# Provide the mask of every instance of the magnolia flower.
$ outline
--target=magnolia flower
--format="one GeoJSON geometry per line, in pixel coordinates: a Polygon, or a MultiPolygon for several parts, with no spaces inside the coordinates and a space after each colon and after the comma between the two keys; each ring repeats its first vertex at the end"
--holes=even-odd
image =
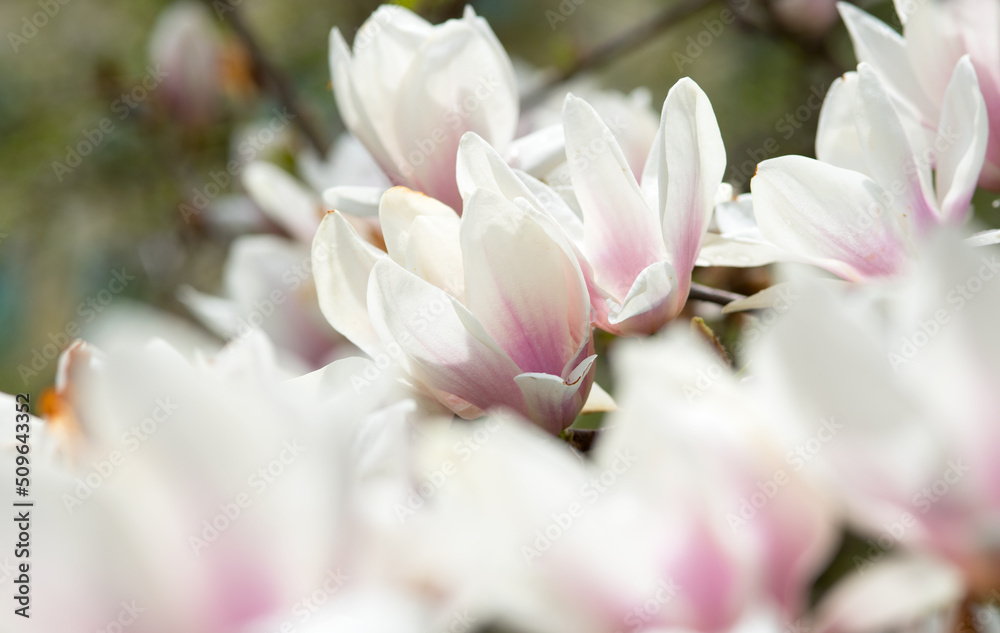
{"type": "Polygon", "coordinates": [[[518,117],[518,95],[511,61],[486,22],[467,7],[463,18],[435,26],[402,7],[385,5],[376,10],[359,30],[351,51],[337,28],[332,29],[330,41],[330,61],[334,92],[340,114],[348,128],[366,147],[392,181],[423,192],[458,209],[460,203],[454,179],[456,147],[464,131],[475,131],[503,149],[512,141],[518,117]]]}
{"type": "Polygon", "coordinates": [[[516,415],[495,415],[463,425],[429,424],[382,468],[382,478],[365,482],[354,502],[363,505],[358,576],[376,580],[397,590],[435,596],[442,612],[461,612],[474,622],[495,621],[510,628],[562,631],[671,630],[725,631],[758,611],[772,610],[792,619],[801,612],[804,591],[835,543],[827,499],[793,474],[770,439],[750,397],[726,374],[712,387],[719,391],[693,402],[687,393],[701,369],[720,366],[711,353],[675,336],[666,341],[634,341],[615,361],[618,383],[629,386],[625,401],[588,460],[580,460],[564,445],[530,427],[516,415]]]}
{"type": "Polygon", "coordinates": [[[573,422],[590,393],[594,372],[588,291],[578,261],[558,226],[542,213],[509,202],[488,190],[472,195],[462,219],[445,204],[398,186],[383,195],[379,212],[387,253],[362,240],[340,212],[326,215],[313,243],[313,263],[320,306],[330,324],[374,359],[399,360],[416,382],[461,417],[477,417],[483,410],[497,406],[510,407],[555,434],[573,422]]]}
{"type": "MultiPolygon", "coordinates": [[[[120,319],[106,330],[115,336],[100,342],[103,352],[76,353],[65,373],[72,384],[57,386],[79,435],[51,456],[44,449],[55,437],[33,424],[31,432],[31,598],[30,621],[13,615],[11,608],[1,615],[4,630],[110,630],[219,632],[244,633],[269,618],[298,620],[305,599],[321,589],[335,594],[351,582],[342,572],[338,492],[354,427],[377,402],[369,393],[358,394],[346,383],[328,385],[322,399],[311,398],[301,389],[291,391],[267,341],[258,335],[216,354],[166,320],[143,314],[140,319],[120,319]],[[151,326],[174,343],[147,339],[137,331],[151,326]],[[209,357],[186,358],[178,350],[193,347],[209,357]]],[[[14,409],[0,396],[2,427],[12,439],[14,409]]],[[[0,448],[0,462],[13,473],[16,453],[6,440],[0,448]]],[[[3,497],[10,504],[13,487],[3,497]]]]}
{"type": "Polygon", "coordinates": [[[689,330],[676,328],[654,338],[632,341],[616,350],[612,362],[616,378],[618,410],[609,415],[605,435],[595,449],[595,462],[607,464],[612,456],[626,450],[635,456],[635,464],[621,478],[620,485],[635,488],[655,511],[656,539],[647,551],[659,552],[660,564],[680,587],[678,601],[665,611],[683,619],[671,623],[692,630],[723,630],[734,625],[749,612],[773,608],[791,622],[805,610],[808,583],[822,570],[835,545],[837,514],[828,494],[798,473],[769,424],[770,408],[762,405],[753,386],[738,382],[718,352],[692,337],[689,330]]]}
{"type": "Polygon", "coordinates": [[[1000,304],[1000,263],[995,250],[974,252],[964,248],[950,231],[923,246],[926,254],[913,271],[884,287],[828,285],[802,291],[794,307],[768,331],[753,358],[755,373],[772,403],[772,419],[781,422],[787,449],[811,464],[817,479],[838,495],[854,527],[868,539],[865,552],[852,560],[856,569],[866,573],[890,555],[909,550],[943,557],[961,571],[971,595],[982,597],[1000,584],[998,526],[1000,522],[1000,430],[996,384],[1000,374],[998,337],[991,334],[1000,304]]]}
{"type": "Polygon", "coordinates": [[[902,37],[888,26],[853,5],[841,2],[838,7],[851,36],[858,61],[869,63],[879,75],[893,99],[913,117],[931,138],[940,128],[939,122],[949,108],[946,88],[950,83],[955,65],[963,56],[968,55],[977,74],[990,121],[986,159],[978,178],[980,186],[1000,191],[1000,37],[1000,4],[993,0],[895,0],[897,14],[905,27],[902,37]]]}
{"type": "Polygon", "coordinates": [[[789,258],[812,263],[848,280],[860,281],[895,275],[916,253],[913,241],[939,224],[959,224],[966,218],[986,148],[986,111],[972,64],[966,56],[955,67],[944,98],[937,135],[931,148],[906,114],[897,109],[884,82],[872,66],[861,62],[856,73],[849,73],[833,84],[822,109],[817,137],[817,161],[794,155],[763,161],[751,183],[754,214],[762,237],[791,254],[789,258]]]}
{"type": "Polygon", "coordinates": [[[173,116],[186,123],[198,126],[208,125],[218,113],[222,93],[222,53],[218,35],[211,14],[204,5],[196,2],[182,1],[171,5],[161,13],[157,20],[150,38],[150,59],[154,65],[162,68],[163,84],[153,94],[164,101],[173,116]]]}
{"type": "MultiPolygon", "coordinates": [[[[354,348],[326,323],[319,309],[312,274],[310,245],[319,225],[324,206],[319,196],[276,165],[259,160],[244,167],[242,181],[250,196],[267,217],[287,233],[291,239],[274,235],[245,235],[234,240],[224,266],[222,297],[207,295],[187,286],[180,288],[179,297],[195,316],[217,335],[227,340],[241,340],[257,330],[264,331],[277,346],[283,363],[301,373],[324,365],[335,358],[350,354],[354,348]]],[[[367,218],[352,217],[352,221],[369,236],[378,234],[367,218]]]]}
{"type": "Polygon", "coordinates": [[[567,156],[574,195],[568,203],[555,191],[523,173],[514,173],[484,141],[469,134],[459,150],[458,180],[463,196],[467,198],[480,188],[490,189],[515,202],[521,200],[556,220],[575,245],[590,289],[596,325],[612,333],[631,335],[653,333],[678,314],[686,302],[692,274],[726,165],[725,151],[714,113],[707,97],[691,79],[682,79],[671,89],[663,105],[660,127],[645,166],[641,190],[614,135],[589,103],[568,95],[563,110],[567,156]]]}

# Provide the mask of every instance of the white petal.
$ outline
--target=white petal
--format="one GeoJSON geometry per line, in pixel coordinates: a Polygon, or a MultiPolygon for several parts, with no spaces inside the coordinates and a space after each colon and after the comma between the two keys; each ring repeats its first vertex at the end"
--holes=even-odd
{"type": "Polygon", "coordinates": [[[460,220],[455,216],[451,217],[425,216],[416,217],[411,227],[405,259],[405,267],[416,275],[447,292],[460,301],[464,301],[464,270],[460,239],[460,220]]]}
{"type": "MultiPolygon", "coordinates": [[[[933,616],[958,607],[965,590],[959,570],[937,560],[911,556],[900,559],[883,561],[862,572],[852,574],[835,586],[823,600],[818,609],[818,630],[823,633],[858,633],[877,630],[934,630],[930,627],[922,628],[933,616]]],[[[939,625],[941,630],[949,630],[944,621],[939,625]]]]}
{"type": "Polygon", "coordinates": [[[357,186],[337,186],[326,189],[323,193],[323,200],[328,210],[334,210],[360,217],[374,217],[378,215],[379,204],[385,189],[381,187],[357,186]]]}
{"type": "Polygon", "coordinates": [[[511,201],[519,197],[527,198],[530,202],[533,197],[523,182],[519,179],[495,149],[479,135],[474,132],[467,132],[462,137],[459,145],[456,172],[456,180],[463,199],[466,203],[477,189],[488,189],[511,201]]]}
{"type": "Polygon", "coordinates": [[[340,213],[332,212],[325,216],[315,237],[312,250],[312,266],[320,309],[327,320],[333,327],[366,353],[373,356],[381,350],[380,340],[372,326],[368,310],[367,292],[370,273],[376,261],[387,258],[386,254],[361,239],[355,230],[340,213]]]}
{"type": "Polygon", "coordinates": [[[940,220],[931,184],[931,170],[933,163],[925,152],[919,155],[907,134],[900,116],[897,112],[878,74],[866,62],[858,66],[858,98],[856,114],[858,134],[867,159],[868,171],[884,190],[892,195],[890,208],[896,213],[902,227],[909,235],[911,226],[924,230],[936,224],[940,220]]]}
{"type": "Polygon", "coordinates": [[[853,280],[894,274],[906,257],[904,238],[894,216],[879,200],[886,195],[876,183],[863,175],[799,156],[786,156],[762,162],[751,182],[755,215],[762,234],[774,244],[812,261],[841,276],[853,280]]]}
{"type": "Polygon", "coordinates": [[[240,311],[238,305],[232,300],[203,293],[185,284],[178,289],[177,298],[203,325],[215,334],[222,338],[227,339],[235,334],[239,326],[240,311]]]}
{"type": "Polygon", "coordinates": [[[504,78],[511,74],[509,57],[499,53],[478,27],[472,26],[466,21],[452,21],[438,27],[434,36],[421,47],[401,84],[394,114],[394,122],[401,154],[403,175],[417,188],[457,209],[461,201],[455,182],[456,154],[461,136],[467,131],[474,131],[495,147],[504,149],[513,138],[518,115],[518,98],[504,78]]]}
{"type": "Polygon", "coordinates": [[[570,209],[560,195],[546,185],[526,174],[516,172],[510,168],[493,148],[474,132],[468,132],[462,138],[458,154],[457,174],[458,186],[465,203],[477,189],[488,189],[512,202],[522,197],[538,210],[551,216],[574,242],[582,240],[583,226],[581,219],[570,209]]]}
{"type": "Polygon", "coordinates": [[[972,247],[976,247],[987,246],[1000,243],[1000,229],[993,230],[987,230],[976,233],[965,240],[965,243],[972,247]]]}
{"type": "Polygon", "coordinates": [[[491,338],[472,314],[451,296],[403,269],[386,257],[374,265],[369,288],[369,307],[375,327],[385,336],[396,342],[409,361],[410,369],[417,378],[434,390],[454,395],[482,410],[497,406],[505,406],[526,414],[523,398],[513,378],[522,372],[491,338]]]}
{"type": "Polygon", "coordinates": [[[557,168],[565,161],[565,138],[561,124],[554,124],[537,130],[518,138],[511,142],[506,154],[508,163],[514,168],[527,172],[536,177],[543,177],[557,168]]]}
{"type": "Polygon", "coordinates": [[[590,337],[590,304],[588,290],[575,256],[558,227],[545,216],[530,208],[522,209],[488,190],[480,190],[472,196],[462,221],[461,239],[466,278],[465,284],[466,304],[482,323],[484,328],[524,372],[538,372],[562,376],[566,363],[574,357],[582,342],[590,337]]]}
{"type": "Polygon", "coordinates": [[[656,262],[643,270],[636,279],[620,306],[613,306],[609,311],[608,321],[621,333],[627,335],[651,334],[657,331],[678,314],[683,306],[684,300],[680,297],[678,289],[681,285],[678,281],[676,272],[669,262],[656,262]]]}
{"type": "Polygon", "coordinates": [[[252,198],[269,217],[293,236],[305,244],[310,244],[320,221],[322,211],[319,199],[292,176],[277,166],[263,161],[255,161],[246,166],[243,173],[242,182],[252,198]]]}
{"type": "Polygon", "coordinates": [[[554,435],[571,425],[583,407],[593,384],[596,354],[584,359],[565,380],[557,376],[541,373],[525,373],[514,378],[524,397],[531,419],[554,435]]]}
{"type": "Polygon", "coordinates": [[[857,99],[858,77],[857,72],[849,72],[834,81],[825,98],[820,112],[816,140],[816,158],[832,165],[865,173],[867,172],[867,160],[858,135],[855,114],[857,99]]]}
{"type": "Polygon", "coordinates": [[[966,51],[960,24],[956,24],[954,12],[950,8],[951,2],[929,1],[915,2],[904,30],[904,37],[912,68],[917,70],[916,76],[924,91],[939,110],[943,102],[943,98],[955,66],[966,51]]]}
{"type": "Polygon", "coordinates": [[[858,61],[870,63],[887,83],[893,96],[913,109],[912,114],[926,126],[933,128],[932,122],[937,120],[937,110],[923,91],[909,57],[904,39],[890,27],[862,10],[846,2],[839,2],[837,6],[850,34],[858,61]]]}
{"type": "Polygon", "coordinates": [[[453,219],[457,224],[458,216],[453,209],[442,203],[421,193],[413,191],[405,187],[394,187],[385,192],[379,204],[379,218],[388,254],[396,262],[405,266],[411,227],[417,218],[427,216],[453,219]]]}
{"type": "Polygon", "coordinates": [[[937,141],[943,146],[938,151],[938,162],[935,176],[938,200],[943,218],[954,221],[962,221],[968,213],[971,199],[974,193],[986,153],[989,123],[987,119],[986,104],[980,91],[975,71],[967,55],[957,64],[945,95],[937,141]]]}
{"type": "Polygon", "coordinates": [[[333,28],[330,35],[330,68],[334,94],[339,114],[347,127],[369,151],[379,166],[389,174],[394,165],[393,156],[386,146],[382,137],[378,132],[367,109],[368,105],[357,92],[352,73],[353,58],[338,28],[333,28]]]}
{"type": "Polygon", "coordinates": [[[658,176],[659,198],[663,236],[669,256],[678,276],[680,299],[686,298],[690,274],[696,262],[702,239],[708,227],[716,195],[726,168],[726,153],[714,112],[707,96],[694,81],[684,77],[672,87],[664,103],[661,121],[661,151],[658,176]]]}
{"type": "Polygon", "coordinates": [[[585,253],[593,266],[597,283],[623,299],[637,276],[649,265],[665,259],[666,255],[656,215],[646,204],[628,164],[614,136],[595,110],[582,99],[567,95],[563,110],[567,154],[573,185],[583,213],[585,253]]]}
{"type": "Polygon", "coordinates": [[[698,266],[754,267],[761,266],[781,261],[793,261],[798,258],[778,247],[763,239],[755,240],[739,238],[726,238],[710,232],[703,242],[697,262],[698,266]]]}
{"type": "Polygon", "coordinates": [[[592,386],[591,391],[583,408],[580,414],[585,414],[603,412],[608,412],[617,410],[618,406],[613,397],[596,382],[592,386]]]}

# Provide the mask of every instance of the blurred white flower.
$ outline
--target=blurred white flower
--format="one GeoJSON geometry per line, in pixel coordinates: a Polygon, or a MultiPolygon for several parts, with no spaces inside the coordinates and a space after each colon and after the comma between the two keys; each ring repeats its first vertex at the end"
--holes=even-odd
{"type": "Polygon", "coordinates": [[[1000,190],[1000,36],[1000,3],[995,0],[894,0],[896,11],[904,27],[902,37],[887,25],[845,1],[837,5],[850,33],[858,61],[869,63],[880,76],[893,99],[917,121],[932,140],[950,107],[947,88],[952,80],[955,66],[963,56],[968,55],[978,77],[990,122],[988,136],[984,130],[982,136],[989,139],[985,163],[977,167],[979,185],[992,190],[1000,190]]]}
{"type": "Polygon", "coordinates": [[[384,4],[368,18],[356,35],[352,51],[337,28],[332,29],[330,41],[330,66],[339,113],[349,129],[366,147],[394,184],[404,185],[438,199],[460,211],[460,201],[455,181],[455,155],[462,133],[473,130],[501,149],[513,140],[518,116],[518,94],[511,61],[485,20],[467,6],[463,18],[434,26],[405,8],[384,4]]]}
{"type": "Polygon", "coordinates": [[[867,554],[852,561],[864,572],[895,548],[925,551],[947,559],[963,571],[974,596],[982,594],[999,583],[997,562],[1000,558],[1000,476],[997,454],[1000,438],[996,384],[1000,376],[998,337],[992,333],[1000,304],[1000,262],[994,249],[967,250],[950,231],[924,246],[925,256],[914,270],[890,286],[858,287],[826,284],[801,293],[797,302],[767,334],[753,361],[756,377],[768,389],[774,420],[782,424],[789,449],[808,448],[800,458],[814,464],[814,475],[839,494],[855,525],[870,537],[867,554]],[[841,426],[834,441],[815,442],[822,420],[833,418],[841,426]]]}
{"type": "Polygon", "coordinates": [[[856,73],[849,73],[835,82],[824,103],[817,136],[817,161],[794,155],[762,161],[751,183],[754,214],[762,236],[798,260],[817,265],[847,280],[860,281],[896,275],[916,256],[914,241],[941,224],[960,224],[967,216],[986,148],[987,116],[973,67],[966,56],[956,66],[946,94],[933,151],[908,114],[897,109],[883,79],[873,67],[862,61],[856,73]]]}
{"type": "Polygon", "coordinates": [[[213,121],[220,108],[223,88],[222,73],[222,52],[218,34],[210,12],[203,3],[185,0],[170,5],[159,15],[150,37],[149,50],[151,62],[161,68],[164,76],[163,84],[155,93],[158,98],[162,98],[172,116],[189,125],[204,126],[213,121]]]}
{"type": "MultiPolygon", "coordinates": [[[[59,393],[79,426],[80,436],[54,454],[44,449],[55,437],[32,422],[31,539],[32,618],[24,621],[7,609],[0,618],[6,631],[109,630],[115,626],[143,632],[175,631],[243,633],[272,618],[299,619],[305,601],[320,588],[335,593],[352,581],[341,572],[344,548],[340,506],[352,437],[365,425],[366,416],[384,403],[384,388],[359,393],[346,381],[325,381],[322,395],[284,381],[288,376],[275,366],[270,344],[259,335],[205,358],[199,351],[187,359],[178,350],[200,343],[158,319],[156,325],[173,343],[146,340],[137,332],[149,326],[148,314],[142,323],[125,318],[115,322],[115,336],[89,359],[79,358],[59,393]]],[[[3,406],[2,422],[12,438],[14,407],[3,406]]],[[[0,459],[13,473],[14,451],[5,444],[0,459]]]]}
{"type": "MultiPolygon", "coordinates": [[[[182,287],[178,296],[198,319],[217,335],[227,340],[239,340],[260,329],[277,345],[283,363],[299,373],[322,366],[334,359],[348,355],[357,350],[327,324],[319,309],[313,278],[310,246],[325,208],[319,196],[282,169],[270,163],[260,161],[247,164],[242,173],[242,181],[250,197],[267,217],[294,239],[271,235],[248,235],[238,237],[232,244],[223,271],[222,297],[204,294],[190,287],[182,287]]],[[[377,227],[365,218],[353,218],[356,225],[367,234],[377,235],[377,227]]]]}

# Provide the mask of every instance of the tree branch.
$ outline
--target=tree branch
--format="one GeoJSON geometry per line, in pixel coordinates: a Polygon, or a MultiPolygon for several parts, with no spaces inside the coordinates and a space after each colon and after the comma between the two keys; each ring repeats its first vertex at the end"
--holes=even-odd
{"type": "Polygon", "coordinates": [[[738,293],[714,288],[700,284],[692,283],[689,295],[689,299],[715,303],[721,305],[725,305],[733,301],[744,299],[747,297],[738,293]]]}
{"type": "MultiPolygon", "coordinates": [[[[292,116],[293,122],[320,157],[325,156],[329,148],[329,144],[311,120],[302,106],[291,83],[278,67],[271,63],[257,39],[244,20],[237,7],[229,5],[224,18],[229,24],[247,49],[255,72],[292,116]]],[[[212,0],[203,0],[212,8],[212,0]]]]}
{"type": "Polygon", "coordinates": [[[642,47],[666,30],[715,2],[717,0],[681,0],[650,19],[617,36],[578,58],[570,67],[562,71],[537,89],[522,98],[522,108],[529,108],[541,102],[552,89],[581,73],[600,66],[642,47]]]}

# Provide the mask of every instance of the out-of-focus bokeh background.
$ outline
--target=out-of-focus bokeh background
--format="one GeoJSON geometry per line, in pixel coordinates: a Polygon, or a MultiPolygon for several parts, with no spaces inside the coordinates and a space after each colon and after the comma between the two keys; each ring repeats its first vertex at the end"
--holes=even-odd
{"type": "MultiPolygon", "coordinates": [[[[205,292],[216,292],[229,242],[239,233],[277,230],[244,208],[237,177],[216,192],[207,185],[241,154],[241,141],[257,138],[252,157],[270,160],[290,169],[306,141],[295,126],[285,126],[277,135],[259,132],[280,105],[228,21],[235,10],[257,38],[269,62],[284,74],[320,135],[330,143],[342,132],[328,79],[328,30],[337,24],[349,40],[378,1],[318,2],[311,0],[216,0],[179,9],[169,0],[3,0],[0,11],[0,201],[0,391],[35,393],[53,381],[55,352],[110,305],[136,299],[190,319],[176,291],[184,283],[205,292]],[[158,19],[170,7],[173,21],[204,12],[203,27],[167,53],[152,37],[158,19]],[[161,58],[204,59],[180,86],[177,72],[163,77],[150,56],[157,49],[161,58]],[[207,189],[213,196],[211,208],[186,221],[182,210],[207,189]]],[[[788,153],[811,154],[820,100],[831,80],[855,64],[846,32],[826,0],[737,0],[710,2],[689,17],[589,73],[600,86],[627,91],[648,86],[656,110],[675,80],[689,74],[705,89],[715,107],[729,155],[728,181],[745,191],[757,161],[788,153]]],[[[605,43],[624,37],[672,6],[694,4],[675,0],[476,0],[472,3],[527,75],[541,68],[567,69],[605,43]]],[[[413,0],[402,3],[436,22],[460,14],[462,3],[434,0],[413,0]]],[[[977,214],[987,224],[997,227],[1000,212],[991,196],[976,198],[977,214]]],[[[890,1],[865,3],[865,8],[891,24],[894,18],[890,1]]]]}

